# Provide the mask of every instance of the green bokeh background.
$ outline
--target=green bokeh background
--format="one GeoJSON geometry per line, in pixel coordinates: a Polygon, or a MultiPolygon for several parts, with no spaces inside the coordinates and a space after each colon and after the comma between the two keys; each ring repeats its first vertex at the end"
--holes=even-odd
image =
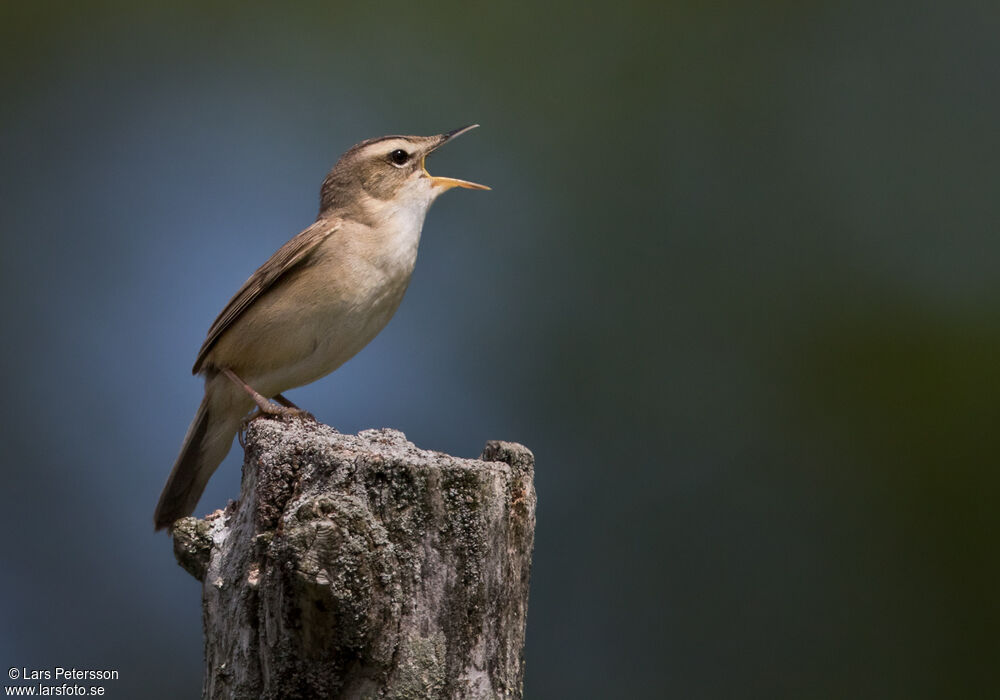
{"type": "MultiPolygon", "coordinates": [[[[423,447],[476,456],[487,438],[516,439],[535,449],[539,506],[526,653],[528,698],[893,698],[992,697],[1000,680],[998,397],[1000,390],[1000,175],[1000,9],[993,3],[818,2],[807,3],[295,3],[2,3],[0,15],[0,289],[4,301],[1,526],[6,538],[0,577],[0,665],[118,668],[108,697],[194,698],[201,678],[199,590],[149,524],[153,505],[201,392],[187,370],[213,316],[254,267],[312,219],[324,171],[355,141],[388,133],[434,134],[472,121],[484,126],[434,156],[430,171],[490,183],[493,193],[450,193],[429,214],[414,282],[396,319],[373,344],[334,375],[291,396],[341,431],[392,425],[423,447]]],[[[198,512],[216,509],[238,493],[238,453],[214,477],[198,512]]]]}

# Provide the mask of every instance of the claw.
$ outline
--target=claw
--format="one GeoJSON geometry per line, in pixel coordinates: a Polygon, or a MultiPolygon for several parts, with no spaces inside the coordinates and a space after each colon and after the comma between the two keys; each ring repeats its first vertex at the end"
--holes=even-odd
{"type": "Polygon", "coordinates": [[[237,435],[240,446],[245,449],[246,445],[245,440],[245,433],[251,422],[264,415],[264,412],[258,407],[242,419],[237,435]]]}
{"type": "Polygon", "coordinates": [[[246,391],[256,404],[257,408],[242,420],[237,434],[241,447],[245,448],[245,434],[250,422],[265,415],[287,417],[297,417],[318,422],[312,414],[299,408],[280,393],[274,396],[273,401],[266,398],[243,381],[231,369],[222,368],[222,372],[239,387],[246,391]]]}

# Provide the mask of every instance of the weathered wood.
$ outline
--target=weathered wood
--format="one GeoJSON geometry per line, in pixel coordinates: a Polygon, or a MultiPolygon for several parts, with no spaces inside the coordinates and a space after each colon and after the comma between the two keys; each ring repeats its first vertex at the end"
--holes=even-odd
{"type": "Polygon", "coordinates": [[[396,430],[367,430],[354,437],[310,421],[258,419],[248,430],[240,501],[203,519],[185,518],[173,527],[178,562],[203,583],[206,670],[204,698],[521,698],[524,668],[523,649],[535,515],[532,453],[516,443],[489,442],[478,461],[418,449],[396,430]]]}

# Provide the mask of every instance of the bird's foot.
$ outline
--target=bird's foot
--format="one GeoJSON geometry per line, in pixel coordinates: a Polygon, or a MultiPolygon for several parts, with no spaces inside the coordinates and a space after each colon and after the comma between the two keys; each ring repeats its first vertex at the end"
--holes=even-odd
{"type": "Polygon", "coordinates": [[[276,406],[272,404],[270,408],[275,410],[265,410],[260,412],[272,417],[291,418],[297,418],[307,420],[314,422],[318,422],[316,418],[309,412],[294,406],[276,406]]]}
{"type": "Polygon", "coordinates": [[[245,433],[251,422],[262,417],[283,418],[295,418],[318,422],[314,415],[309,412],[299,408],[283,397],[279,399],[288,403],[281,405],[268,401],[259,403],[256,408],[241,421],[240,428],[237,435],[240,444],[245,450],[245,433]]]}
{"type": "Polygon", "coordinates": [[[266,414],[258,408],[254,408],[254,411],[243,418],[240,425],[237,435],[240,446],[244,449],[246,448],[245,435],[247,429],[252,421],[266,414]]]}
{"type": "Polygon", "coordinates": [[[315,422],[319,422],[311,413],[300,408],[280,393],[273,397],[273,401],[277,402],[281,407],[277,414],[288,417],[295,417],[315,422]]]}
{"type": "Polygon", "coordinates": [[[274,417],[296,417],[318,422],[312,414],[299,408],[280,393],[275,395],[273,401],[266,398],[246,383],[228,367],[220,370],[237,386],[247,392],[257,406],[256,410],[242,420],[238,434],[240,445],[245,448],[245,432],[250,422],[266,415],[274,417]]]}

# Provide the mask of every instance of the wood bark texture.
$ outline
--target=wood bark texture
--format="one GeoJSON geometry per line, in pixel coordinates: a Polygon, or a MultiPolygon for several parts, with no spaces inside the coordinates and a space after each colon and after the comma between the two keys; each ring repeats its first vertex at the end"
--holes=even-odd
{"type": "Polygon", "coordinates": [[[536,505],[531,451],[515,443],[490,441],[478,461],[418,449],[396,430],[382,429],[347,435],[306,419],[257,419],[248,429],[240,500],[204,519],[184,518],[173,527],[175,553],[180,564],[203,583],[206,671],[202,697],[212,699],[255,698],[521,698],[524,669],[523,650],[536,505]]]}

